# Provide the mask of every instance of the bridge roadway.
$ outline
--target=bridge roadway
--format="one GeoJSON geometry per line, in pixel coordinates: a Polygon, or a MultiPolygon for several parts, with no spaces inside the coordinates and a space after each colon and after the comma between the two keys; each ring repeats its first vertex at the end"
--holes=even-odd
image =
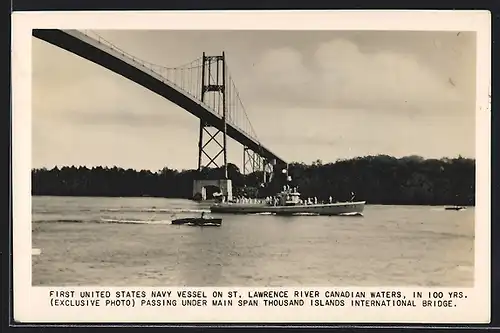
{"type": "MultiPolygon", "coordinates": [[[[104,67],[162,96],[197,117],[205,121],[210,125],[220,130],[224,127],[222,116],[215,113],[203,105],[200,101],[185,93],[159,74],[135,61],[130,57],[121,53],[113,48],[94,39],[77,30],[41,29],[33,29],[33,36],[59,47],[104,67]]],[[[273,153],[249,135],[231,123],[227,122],[227,135],[267,159],[271,160],[275,159],[278,165],[283,165],[287,163],[273,153]]]]}

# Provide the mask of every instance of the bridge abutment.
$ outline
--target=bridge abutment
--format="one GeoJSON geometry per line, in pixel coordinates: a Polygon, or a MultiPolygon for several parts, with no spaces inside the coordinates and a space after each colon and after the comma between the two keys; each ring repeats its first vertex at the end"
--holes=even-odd
{"type": "Polygon", "coordinates": [[[193,198],[199,197],[203,200],[206,200],[206,187],[210,186],[214,186],[220,189],[220,191],[228,202],[233,199],[232,192],[232,183],[231,179],[221,179],[219,180],[193,180],[193,198]]]}

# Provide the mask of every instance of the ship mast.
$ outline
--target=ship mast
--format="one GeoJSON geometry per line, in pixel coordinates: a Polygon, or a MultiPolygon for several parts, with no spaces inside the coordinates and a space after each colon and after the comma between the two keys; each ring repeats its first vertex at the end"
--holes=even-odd
{"type": "Polygon", "coordinates": [[[289,174],[289,166],[287,162],[285,169],[283,171],[285,174],[286,179],[285,182],[285,186],[286,190],[289,190],[290,188],[291,176],[289,174]]]}

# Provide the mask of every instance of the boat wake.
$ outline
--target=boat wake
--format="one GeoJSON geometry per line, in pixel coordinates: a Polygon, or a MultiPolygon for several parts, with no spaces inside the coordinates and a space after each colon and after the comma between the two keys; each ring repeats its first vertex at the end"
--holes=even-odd
{"type": "Polygon", "coordinates": [[[101,218],[100,222],[103,223],[124,224],[151,224],[164,225],[168,225],[172,224],[172,220],[135,220],[117,219],[101,218]]]}
{"type": "MultiPolygon", "coordinates": [[[[293,213],[292,216],[321,216],[321,214],[315,213],[293,213]]],[[[358,212],[351,212],[349,213],[341,213],[336,216],[363,216],[363,214],[358,212]]]]}
{"type": "Polygon", "coordinates": [[[161,224],[159,225],[171,224],[172,220],[156,220],[150,219],[146,220],[136,219],[130,219],[108,218],[97,218],[93,218],[71,219],[63,219],[41,220],[34,220],[33,223],[41,224],[48,223],[83,223],[81,224],[89,223],[96,223],[100,224],[104,223],[125,224],[161,224]]]}
{"type": "Polygon", "coordinates": [[[111,208],[107,209],[101,209],[100,212],[110,212],[137,213],[145,212],[158,213],[195,213],[210,212],[210,210],[208,209],[198,209],[176,208],[169,208],[165,209],[159,208],[111,208]]]}
{"type": "Polygon", "coordinates": [[[363,216],[363,213],[355,212],[351,212],[353,213],[344,213],[338,214],[341,216],[363,216]]]}
{"type": "MultiPolygon", "coordinates": [[[[249,215],[252,216],[271,215],[273,216],[280,215],[279,213],[269,212],[262,212],[260,213],[249,213],[245,215],[249,215]]],[[[316,213],[292,213],[291,216],[320,216],[320,214],[316,213]]],[[[364,216],[363,213],[356,212],[352,212],[350,213],[343,213],[337,215],[339,216],[364,216]]]]}
{"type": "Polygon", "coordinates": [[[74,219],[48,219],[32,220],[33,223],[88,223],[95,222],[95,220],[89,219],[80,219],[76,218],[74,219]]]}

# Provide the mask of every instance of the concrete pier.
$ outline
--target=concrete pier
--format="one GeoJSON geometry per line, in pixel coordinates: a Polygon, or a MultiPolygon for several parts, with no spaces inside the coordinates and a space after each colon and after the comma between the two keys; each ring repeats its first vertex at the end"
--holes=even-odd
{"type": "Polygon", "coordinates": [[[193,198],[197,195],[201,195],[202,200],[206,200],[206,186],[214,186],[219,188],[221,193],[222,193],[227,201],[232,199],[232,181],[229,179],[222,179],[218,180],[193,180],[193,198]]]}

